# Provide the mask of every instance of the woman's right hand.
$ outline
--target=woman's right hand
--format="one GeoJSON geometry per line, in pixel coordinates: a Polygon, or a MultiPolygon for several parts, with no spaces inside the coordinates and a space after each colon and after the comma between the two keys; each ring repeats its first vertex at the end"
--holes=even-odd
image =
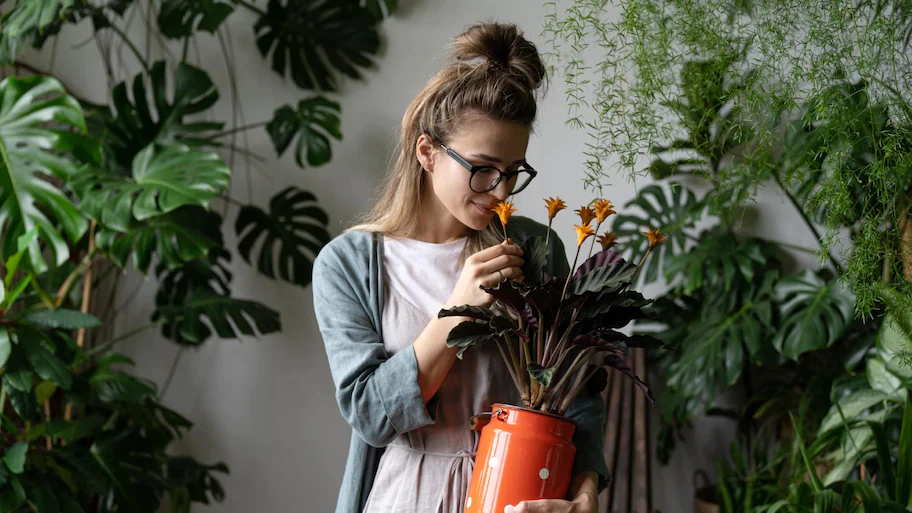
{"type": "Polygon", "coordinates": [[[512,279],[521,281],[524,277],[521,267],[524,263],[522,248],[512,243],[512,238],[502,243],[482,250],[468,257],[454,290],[444,308],[447,309],[464,305],[490,307],[496,298],[479,288],[484,285],[493,289],[501,280],[501,272],[504,279],[512,279]]]}

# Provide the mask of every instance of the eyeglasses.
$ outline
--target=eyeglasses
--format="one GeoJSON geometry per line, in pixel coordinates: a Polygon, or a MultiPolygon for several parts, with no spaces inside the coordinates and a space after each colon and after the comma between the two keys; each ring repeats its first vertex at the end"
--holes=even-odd
{"type": "Polygon", "coordinates": [[[521,168],[511,172],[503,172],[492,166],[477,166],[471,164],[453,150],[442,144],[438,143],[445,151],[447,155],[456,160],[459,164],[470,172],[469,184],[472,190],[478,194],[495,189],[502,179],[506,179],[511,196],[524,190],[536,175],[537,171],[526,164],[521,168]]]}

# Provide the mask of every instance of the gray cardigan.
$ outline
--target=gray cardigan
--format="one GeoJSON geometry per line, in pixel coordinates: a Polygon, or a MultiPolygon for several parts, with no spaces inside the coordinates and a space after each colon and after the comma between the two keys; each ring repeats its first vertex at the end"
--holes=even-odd
{"type": "MultiPolygon", "coordinates": [[[[398,435],[435,422],[436,397],[425,405],[418,383],[418,369],[414,349],[402,350],[390,357],[384,348],[381,329],[382,293],[382,240],[378,234],[355,230],[336,237],[321,249],[314,262],[312,281],[315,313],[326,351],[341,413],[353,429],[348,457],[335,513],[360,513],[369,494],[383,450],[398,435]]],[[[600,396],[581,393],[566,414],[577,423],[573,441],[577,449],[573,472],[594,471],[599,475],[599,493],[608,485],[608,470],[603,457],[605,405],[600,396]]],[[[523,216],[512,216],[507,230],[517,244],[529,237],[547,235],[547,226],[523,216]]],[[[549,248],[558,261],[549,263],[545,270],[551,275],[566,276],[570,271],[564,246],[555,231],[551,230],[549,248]]]]}

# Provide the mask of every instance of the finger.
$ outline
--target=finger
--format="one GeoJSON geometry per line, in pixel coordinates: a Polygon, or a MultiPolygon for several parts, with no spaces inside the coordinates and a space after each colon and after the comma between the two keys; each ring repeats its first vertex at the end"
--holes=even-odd
{"type": "MultiPolygon", "coordinates": [[[[571,511],[572,503],[564,500],[556,499],[541,499],[543,500],[524,501],[513,507],[512,513],[566,513],[571,511]]],[[[508,508],[504,511],[510,511],[508,508]]]]}
{"type": "Polygon", "coordinates": [[[501,255],[497,257],[481,264],[480,271],[482,275],[486,274],[495,273],[498,269],[503,270],[512,267],[520,267],[524,264],[524,260],[521,257],[512,255],[501,255]]]}

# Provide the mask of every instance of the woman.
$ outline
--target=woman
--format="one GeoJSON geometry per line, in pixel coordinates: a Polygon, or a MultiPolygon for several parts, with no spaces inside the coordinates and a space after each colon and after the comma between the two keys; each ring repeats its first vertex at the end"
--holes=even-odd
{"type": "MultiPolygon", "coordinates": [[[[493,307],[494,298],[480,289],[506,279],[522,279],[522,251],[518,245],[502,241],[502,228],[490,208],[526,187],[536,173],[524,159],[537,108],[536,94],[546,72],[537,50],[512,24],[475,24],[454,40],[449,61],[414,99],[403,116],[398,160],[384,184],[381,196],[362,224],[347,229],[323,248],[314,262],[314,307],[326,349],[341,412],[354,430],[336,513],[462,513],[477,445],[477,433],[466,428],[471,415],[489,410],[493,402],[522,404],[497,349],[480,345],[468,350],[461,361],[446,344],[447,333],[466,318],[436,316],[441,309],[464,305],[493,307]]],[[[577,448],[574,475],[566,500],[528,501],[506,509],[518,512],[597,512],[597,495],[606,485],[608,472],[602,455],[604,404],[600,397],[581,394],[567,414],[578,423],[573,440],[577,448]]],[[[514,216],[508,226],[512,240],[547,234],[547,227],[526,217],[514,216]]],[[[553,230],[550,249],[557,259],[546,271],[553,275],[569,273],[565,249],[553,230]]]]}

